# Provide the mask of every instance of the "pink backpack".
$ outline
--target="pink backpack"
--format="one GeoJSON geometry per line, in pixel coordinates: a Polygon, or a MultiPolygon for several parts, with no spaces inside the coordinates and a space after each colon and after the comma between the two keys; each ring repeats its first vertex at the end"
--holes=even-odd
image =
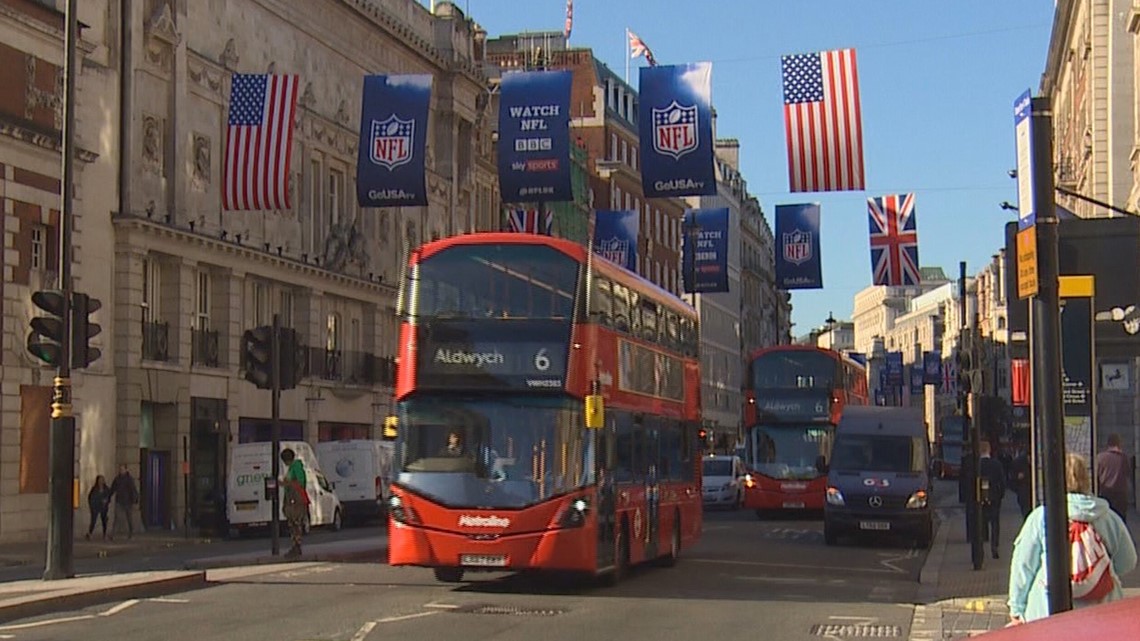
{"type": "Polygon", "coordinates": [[[1115,586],[1111,568],[1111,559],[1101,537],[1088,522],[1069,520],[1069,539],[1071,551],[1071,574],[1072,596],[1074,600],[1094,602],[1098,602],[1111,593],[1115,586]]]}

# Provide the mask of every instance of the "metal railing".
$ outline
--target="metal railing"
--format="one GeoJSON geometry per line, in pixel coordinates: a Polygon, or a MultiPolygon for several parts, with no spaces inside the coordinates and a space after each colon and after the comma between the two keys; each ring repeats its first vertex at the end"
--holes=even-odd
{"type": "Polygon", "coordinates": [[[144,320],[142,328],[142,359],[147,360],[164,362],[170,360],[169,353],[169,323],[165,322],[144,320]]]}
{"type": "Polygon", "coordinates": [[[218,367],[220,363],[219,331],[215,330],[193,328],[191,336],[192,340],[192,364],[210,367],[218,367]]]}

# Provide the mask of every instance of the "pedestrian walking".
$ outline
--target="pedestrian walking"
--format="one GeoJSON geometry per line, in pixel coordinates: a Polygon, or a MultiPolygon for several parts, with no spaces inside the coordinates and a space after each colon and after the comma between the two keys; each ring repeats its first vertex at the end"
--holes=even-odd
{"type": "Polygon", "coordinates": [[[979,451],[978,473],[981,489],[981,500],[983,519],[983,532],[988,532],[989,536],[992,556],[995,560],[999,558],[1001,503],[1006,490],[1005,481],[1005,469],[998,459],[993,458],[990,442],[983,440],[978,443],[979,451]]]}
{"type": "MultiPolygon", "coordinates": [[[[1109,507],[1106,500],[1092,495],[1092,486],[1087,457],[1071,453],[1066,455],[1065,479],[1069,520],[1069,548],[1083,552],[1096,550],[1100,554],[1081,554],[1072,562],[1073,606],[1078,608],[1123,598],[1120,577],[1134,569],[1137,562],[1137,552],[1124,522],[1109,507]],[[1096,579],[1096,589],[1085,590],[1091,577],[1096,579]]],[[[1011,562],[1008,599],[1011,626],[1046,617],[1049,612],[1046,582],[1044,506],[1037,506],[1024,523],[1015,542],[1011,562]]]]}
{"type": "Polygon", "coordinates": [[[119,473],[112,482],[110,489],[110,494],[115,506],[115,514],[112,526],[112,532],[109,538],[113,540],[116,533],[120,531],[120,525],[125,522],[129,541],[133,536],[133,507],[139,503],[139,492],[138,487],[126,464],[122,464],[119,473]]]}
{"type": "Polygon", "coordinates": [[[1016,454],[1011,463],[1009,478],[1009,485],[1017,499],[1023,521],[1027,518],[1033,507],[1031,499],[1032,479],[1032,472],[1028,452],[1024,445],[1019,445],[1016,454]]]}
{"type": "Polygon", "coordinates": [[[87,496],[90,515],[90,522],[88,530],[85,536],[86,540],[90,539],[96,525],[97,520],[101,521],[102,529],[102,537],[105,541],[107,537],[107,529],[108,513],[111,491],[103,475],[97,475],[96,479],[87,496]]]}
{"type": "Polygon", "coordinates": [[[307,491],[307,477],[303,463],[291,448],[285,448],[280,455],[281,460],[286,466],[286,470],[282,484],[284,489],[283,511],[289,528],[292,541],[292,548],[287,552],[286,557],[296,557],[301,556],[302,552],[301,544],[305,526],[308,517],[310,500],[307,491]]]}
{"type": "Polygon", "coordinates": [[[1127,520],[1127,512],[1130,496],[1131,464],[1121,448],[1121,440],[1118,433],[1110,433],[1107,438],[1107,448],[1096,456],[1096,468],[1098,483],[1098,495],[1107,501],[1110,507],[1126,524],[1127,520]]]}

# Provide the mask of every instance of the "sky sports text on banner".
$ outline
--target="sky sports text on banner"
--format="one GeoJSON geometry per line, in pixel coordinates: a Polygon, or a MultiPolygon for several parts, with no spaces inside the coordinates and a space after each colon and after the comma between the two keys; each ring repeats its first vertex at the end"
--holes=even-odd
{"type": "Polygon", "coordinates": [[[361,207],[423,206],[428,204],[425,180],[425,155],[432,76],[426,75],[377,75],[364,77],[360,139],[357,168],[357,199],[361,207]]]}
{"type": "Polygon", "coordinates": [[[503,74],[500,91],[498,157],[500,190],[504,203],[573,201],[570,164],[569,109],[572,71],[518,71],[503,74]]]}
{"type": "Polygon", "coordinates": [[[711,88],[711,63],[704,62],[680,65],[641,67],[640,72],[640,106],[639,110],[643,192],[647,198],[658,198],[716,194],[710,96],[711,88]]]}
{"type": "Polygon", "coordinates": [[[290,210],[289,184],[294,118],[298,93],[299,77],[295,75],[233,74],[223,173],[223,210],[290,210]]]}
{"type": "Polygon", "coordinates": [[[684,291],[688,293],[721,293],[729,291],[727,260],[728,256],[728,229],[729,213],[727,208],[689,210],[685,212],[682,224],[683,239],[682,244],[682,271],[684,291]]]}
{"type": "Polygon", "coordinates": [[[636,271],[637,263],[636,256],[639,233],[639,212],[632,210],[600,210],[595,213],[594,253],[607,259],[631,271],[636,271]]]}
{"type": "Polygon", "coordinates": [[[818,289],[823,287],[820,246],[820,204],[794,204],[792,205],[777,205],[775,209],[777,250],[776,255],[776,273],[777,287],[784,290],[801,289],[818,289]]]}
{"type": "Polygon", "coordinates": [[[790,192],[864,190],[864,173],[861,114],[855,49],[843,49],[813,53],[782,56],[781,64],[790,192]]]}
{"type": "Polygon", "coordinates": [[[921,278],[918,253],[918,240],[914,198],[912,194],[892,195],[868,199],[871,262],[872,266],[872,284],[876,286],[900,286],[919,285],[921,278]]]}

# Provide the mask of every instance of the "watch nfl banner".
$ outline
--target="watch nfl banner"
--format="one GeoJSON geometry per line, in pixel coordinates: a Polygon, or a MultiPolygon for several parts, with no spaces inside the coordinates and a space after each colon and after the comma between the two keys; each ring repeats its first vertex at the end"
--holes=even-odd
{"type": "Polygon", "coordinates": [[[631,271],[636,271],[637,267],[636,255],[639,233],[639,216],[637,211],[631,210],[626,211],[600,210],[595,213],[595,228],[593,244],[593,252],[631,271]]]}
{"type": "Polygon", "coordinates": [[[503,74],[500,89],[498,160],[500,190],[504,203],[573,201],[570,165],[569,111],[572,71],[537,71],[533,72],[510,72],[503,74]]]}
{"type": "Polygon", "coordinates": [[[728,256],[728,219],[729,213],[727,208],[689,210],[685,212],[682,224],[682,271],[684,291],[688,293],[721,293],[729,291],[727,260],[728,256]]]}
{"type": "Polygon", "coordinates": [[[942,381],[942,373],[941,368],[942,362],[941,351],[927,351],[923,353],[924,384],[933,385],[941,385],[942,381]]]}
{"type": "Polygon", "coordinates": [[[919,363],[915,363],[910,366],[910,393],[912,397],[919,396],[924,394],[924,373],[923,364],[919,363]]]}
{"type": "Polygon", "coordinates": [[[359,206],[366,207],[424,206],[428,204],[425,182],[425,153],[432,75],[365,76],[361,116],[361,135],[357,166],[357,195],[359,206]]]}
{"type": "Polygon", "coordinates": [[[683,65],[642,67],[640,71],[640,105],[639,109],[643,191],[646,198],[657,198],[716,194],[716,186],[710,100],[711,78],[711,63],[703,62],[683,65]]]}
{"type": "Polygon", "coordinates": [[[784,290],[801,289],[818,289],[823,287],[820,248],[820,206],[816,204],[795,204],[793,205],[777,205],[775,209],[777,250],[775,263],[777,287],[784,290]]]}

